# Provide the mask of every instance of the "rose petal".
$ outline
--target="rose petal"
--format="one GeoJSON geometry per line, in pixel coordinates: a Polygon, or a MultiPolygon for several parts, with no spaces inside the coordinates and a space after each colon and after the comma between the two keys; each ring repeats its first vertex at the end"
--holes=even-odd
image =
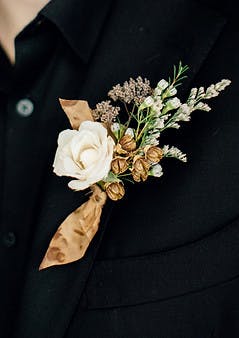
{"type": "Polygon", "coordinates": [[[74,130],[66,129],[68,130],[64,130],[61,132],[60,133],[58,137],[58,141],[57,141],[59,146],[62,147],[66,144],[70,142],[72,138],[76,135],[78,135],[78,131],[74,130]]]}
{"type": "Polygon", "coordinates": [[[78,191],[83,190],[87,188],[91,185],[88,181],[84,180],[86,181],[77,180],[73,180],[69,182],[68,185],[72,190],[74,190],[78,191]]]}

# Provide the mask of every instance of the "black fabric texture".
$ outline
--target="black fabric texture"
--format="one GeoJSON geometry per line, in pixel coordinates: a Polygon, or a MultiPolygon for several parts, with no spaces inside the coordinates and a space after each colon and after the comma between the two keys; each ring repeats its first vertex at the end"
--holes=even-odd
{"type": "Polygon", "coordinates": [[[75,0],[52,0],[16,38],[16,64],[12,67],[0,48],[0,272],[0,338],[112,338],[239,338],[239,207],[239,136],[238,89],[239,85],[238,50],[239,31],[236,14],[223,2],[190,0],[146,1],[110,1],[98,2],[75,0]],[[104,209],[100,226],[83,259],[71,264],[38,271],[39,266],[54,233],[65,217],[89,197],[83,192],[74,192],[67,187],[68,178],[58,177],[51,171],[59,132],[71,127],[57,99],[87,99],[91,107],[105,99],[112,86],[139,75],[148,78],[154,87],[161,78],[167,78],[180,60],[191,67],[183,86],[178,89],[179,97],[186,98],[192,86],[207,86],[224,78],[232,80],[231,86],[219,97],[211,100],[212,112],[195,112],[190,123],[184,123],[179,130],[170,130],[162,135],[160,142],[178,147],[189,156],[186,164],[167,158],[162,163],[164,174],[161,179],[151,178],[143,184],[127,184],[125,198],[116,203],[108,201],[104,209]],[[17,104],[23,99],[29,100],[34,108],[30,116],[24,117],[17,111],[17,104]]]}

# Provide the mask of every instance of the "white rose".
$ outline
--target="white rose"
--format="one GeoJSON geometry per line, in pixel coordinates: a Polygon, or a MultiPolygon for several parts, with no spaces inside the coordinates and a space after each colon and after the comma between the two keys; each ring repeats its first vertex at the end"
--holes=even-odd
{"type": "Polygon", "coordinates": [[[114,146],[115,144],[111,136],[107,136],[107,129],[99,122],[85,121],[81,123],[79,130],[65,130],[60,133],[58,139],[58,145],[53,166],[54,168],[54,172],[59,176],[69,176],[78,179],[70,181],[68,185],[71,189],[78,190],[83,190],[107,176],[110,170],[114,146]]]}

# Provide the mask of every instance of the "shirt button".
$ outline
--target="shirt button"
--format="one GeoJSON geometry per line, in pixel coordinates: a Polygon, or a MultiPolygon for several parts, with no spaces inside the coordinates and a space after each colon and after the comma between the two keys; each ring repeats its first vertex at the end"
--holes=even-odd
{"type": "Polygon", "coordinates": [[[43,22],[44,21],[42,17],[41,19],[40,19],[36,22],[36,26],[40,26],[43,22]]]}
{"type": "Polygon", "coordinates": [[[4,246],[9,248],[14,246],[16,242],[16,237],[14,233],[13,232],[10,232],[6,233],[3,237],[3,242],[4,246]]]}
{"type": "Polygon", "coordinates": [[[16,105],[16,110],[19,115],[23,117],[27,117],[31,115],[32,114],[34,109],[34,105],[32,101],[26,98],[18,101],[16,105]]]}

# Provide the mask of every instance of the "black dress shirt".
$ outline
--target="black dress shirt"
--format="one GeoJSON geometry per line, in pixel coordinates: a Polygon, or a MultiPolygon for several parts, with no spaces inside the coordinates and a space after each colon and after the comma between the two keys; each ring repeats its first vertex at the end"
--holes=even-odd
{"type": "Polygon", "coordinates": [[[176,0],[159,1],[151,0],[107,0],[100,2],[81,0],[52,0],[16,38],[16,64],[11,67],[4,53],[0,52],[0,338],[29,338],[193,338],[238,338],[239,256],[239,219],[238,206],[239,194],[238,89],[239,85],[238,50],[239,31],[237,19],[222,1],[176,0]],[[106,202],[99,229],[82,260],[67,265],[50,268],[39,272],[38,268],[52,236],[65,217],[87,199],[84,192],[74,192],[67,187],[69,179],[53,175],[52,168],[59,132],[70,127],[67,119],[58,102],[58,98],[88,100],[91,107],[106,98],[108,90],[114,85],[136,76],[148,77],[154,87],[159,79],[169,77],[173,65],[180,61],[190,66],[189,76],[179,91],[180,97],[186,97],[189,88],[214,83],[224,78],[232,79],[232,86],[212,102],[212,113],[195,112],[190,124],[184,124],[179,131],[171,130],[161,137],[162,144],[176,145],[188,154],[189,162],[185,164],[168,159],[162,162],[164,174],[160,180],[148,180],[144,184],[126,185],[126,197],[117,203],[106,202]]]}
{"type": "MultiPolygon", "coordinates": [[[[77,2],[77,8],[82,7],[80,11],[80,25],[82,30],[79,35],[75,36],[75,18],[69,18],[75,14],[72,10],[74,3],[68,7],[68,2],[62,3],[54,1],[48,4],[37,16],[15,39],[16,57],[16,64],[12,66],[1,48],[0,53],[0,120],[1,136],[0,147],[1,193],[0,244],[0,337],[8,337],[8,331],[12,329],[18,309],[19,299],[24,279],[25,267],[34,231],[35,218],[38,213],[39,201],[44,193],[44,175],[49,175],[52,171],[52,165],[56,146],[57,134],[66,122],[64,114],[60,113],[58,97],[77,97],[86,71],[86,64],[97,30],[97,19],[94,31],[86,35],[85,21],[89,20],[89,9],[85,1],[77,2]],[[65,23],[63,13],[66,15],[67,21],[65,23]]],[[[99,11],[105,12],[102,7],[99,11]]]]}

